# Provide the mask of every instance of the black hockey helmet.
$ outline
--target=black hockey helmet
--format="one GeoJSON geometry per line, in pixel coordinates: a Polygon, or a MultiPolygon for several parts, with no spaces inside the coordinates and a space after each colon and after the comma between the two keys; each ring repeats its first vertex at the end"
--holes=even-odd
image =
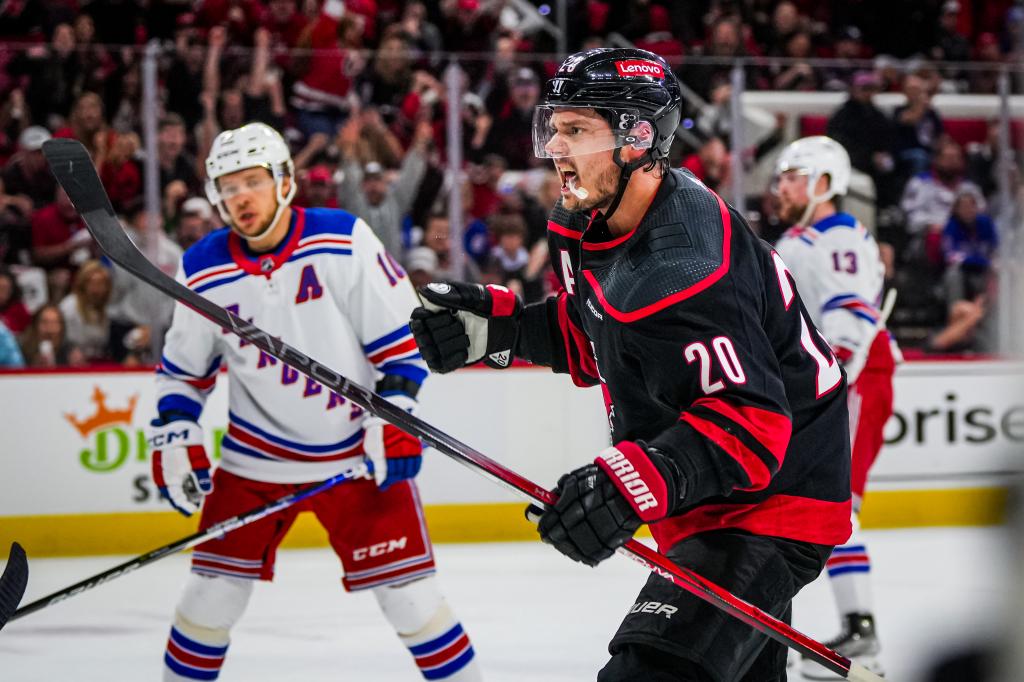
{"type": "Polygon", "coordinates": [[[592,109],[607,120],[612,129],[612,138],[599,143],[599,147],[588,149],[584,153],[616,148],[629,144],[648,148],[651,159],[666,158],[681,117],[681,95],[678,81],[665,61],[655,53],[635,48],[599,48],[574,54],[565,59],[552,79],[546,82],[535,114],[533,130],[535,154],[542,158],[556,157],[560,154],[547,148],[553,134],[549,122],[556,108],[572,107],[592,109]],[[648,121],[653,129],[645,136],[630,135],[640,121],[648,121]]]}

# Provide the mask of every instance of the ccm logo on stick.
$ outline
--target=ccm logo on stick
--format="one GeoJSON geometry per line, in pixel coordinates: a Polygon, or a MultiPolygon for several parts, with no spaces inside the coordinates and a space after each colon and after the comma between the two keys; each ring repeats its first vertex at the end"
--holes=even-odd
{"type": "Polygon", "coordinates": [[[659,64],[653,62],[642,60],[627,60],[623,61],[616,61],[615,66],[618,72],[622,76],[649,76],[663,79],[665,76],[663,69],[659,64]]]}
{"type": "Polygon", "coordinates": [[[403,537],[375,544],[368,547],[358,548],[353,551],[353,560],[360,561],[370,557],[376,557],[384,555],[394,551],[404,549],[407,543],[407,539],[404,535],[403,537]]]}

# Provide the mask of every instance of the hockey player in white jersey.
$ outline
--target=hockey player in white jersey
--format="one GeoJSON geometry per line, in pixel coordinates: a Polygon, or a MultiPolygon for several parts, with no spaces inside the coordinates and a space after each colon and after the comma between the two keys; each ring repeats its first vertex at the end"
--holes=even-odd
{"type": "MultiPolygon", "coordinates": [[[[343,584],[348,591],[370,589],[426,680],[481,680],[471,643],[437,587],[433,554],[413,478],[420,468],[420,442],[178,304],[157,373],[159,414],[150,432],[154,481],[173,506],[187,516],[202,508],[200,529],[355,466],[365,456],[374,463],[376,479],[345,482],[295,506],[196,547],[191,574],[177,607],[165,655],[164,680],[210,680],[217,679],[228,648],[231,629],[243,613],[256,580],[272,580],[277,547],[300,510],[315,512],[344,568],[343,584]],[[229,419],[219,468],[212,473],[198,419],[221,366],[229,367],[229,419]]],[[[342,210],[290,207],[296,189],[290,152],[278,132],[256,122],[218,135],[207,160],[208,194],[227,226],[208,235],[185,252],[177,279],[182,283],[344,374],[411,412],[427,371],[406,323],[418,300],[406,276],[364,221],[342,210]]]]}
{"type": "MultiPolygon", "coordinates": [[[[848,375],[852,446],[853,533],[846,544],[835,547],[826,566],[843,624],[841,635],[825,644],[870,669],[881,672],[870,588],[870,559],[860,533],[858,517],[869,470],[883,444],[883,427],[893,411],[892,376],[900,354],[885,328],[880,309],[885,271],[875,239],[854,217],[837,209],[837,202],[848,190],[851,171],[849,156],[840,144],[824,135],[798,139],[783,150],[775,166],[775,185],[782,219],[794,225],[780,239],[775,248],[790,271],[812,319],[833,348],[848,375]]],[[[840,678],[807,659],[803,661],[804,678],[819,680],[840,678]]]]}

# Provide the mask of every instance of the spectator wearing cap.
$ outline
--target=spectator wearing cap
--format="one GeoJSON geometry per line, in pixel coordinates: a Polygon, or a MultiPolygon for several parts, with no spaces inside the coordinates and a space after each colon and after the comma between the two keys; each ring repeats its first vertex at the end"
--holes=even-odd
{"type": "Polygon", "coordinates": [[[396,179],[389,182],[380,163],[373,160],[361,167],[357,156],[360,128],[358,120],[350,119],[340,133],[338,139],[344,177],[338,188],[338,198],[340,206],[366,221],[389,253],[401,258],[403,254],[402,226],[404,218],[409,212],[427,169],[427,154],[433,139],[433,129],[428,121],[418,123],[413,141],[403,160],[396,179]]]}
{"type": "Polygon", "coordinates": [[[175,234],[177,243],[183,250],[187,249],[210,233],[214,226],[212,209],[208,201],[201,197],[192,197],[185,200],[181,206],[178,226],[175,234]]]}
{"type": "Polygon", "coordinates": [[[854,25],[846,25],[835,36],[833,47],[834,51],[833,59],[844,63],[840,65],[828,67],[824,70],[823,85],[824,89],[834,91],[845,91],[850,87],[854,75],[858,72],[855,62],[864,58],[865,51],[861,29],[854,25]]]}
{"type": "Polygon", "coordinates": [[[43,143],[51,138],[49,131],[41,126],[30,126],[22,131],[18,139],[18,150],[4,167],[0,176],[3,180],[4,190],[8,195],[26,197],[31,200],[31,208],[39,208],[53,201],[56,188],[56,182],[48,167],[41,150],[43,143]]]}
{"type": "Polygon", "coordinates": [[[854,168],[871,176],[875,183],[880,205],[887,205],[894,202],[898,197],[889,195],[899,191],[891,175],[894,167],[894,161],[891,153],[894,142],[894,124],[874,103],[873,97],[881,90],[881,80],[875,72],[864,70],[854,74],[847,99],[830,118],[827,125],[827,135],[840,143],[847,150],[854,168]]]}
{"type": "Polygon", "coordinates": [[[309,169],[304,175],[300,175],[300,185],[298,195],[294,203],[299,206],[307,208],[338,208],[337,189],[333,179],[333,173],[326,165],[316,165],[309,169]]]}
{"type": "Polygon", "coordinates": [[[522,170],[539,165],[533,153],[532,140],[532,126],[533,112],[540,95],[540,83],[537,75],[531,68],[523,67],[513,72],[509,81],[509,97],[495,117],[484,146],[484,151],[502,156],[506,161],[510,170],[522,170]]]}
{"type": "Polygon", "coordinates": [[[1000,70],[998,65],[1002,63],[1004,58],[999,46],[999,41],[995,34],[990,32],[983,32],[977,36],[973,51],[973,61],[982,63],[989,68],[972,69],[968,74],[970,93],[993,94],[998,93],[998,82],[1000,70]]]}

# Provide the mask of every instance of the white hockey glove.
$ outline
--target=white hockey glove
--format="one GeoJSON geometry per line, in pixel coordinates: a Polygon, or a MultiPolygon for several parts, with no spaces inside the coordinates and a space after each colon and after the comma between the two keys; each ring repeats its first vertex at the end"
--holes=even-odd
{"type": "MultiPolygon", "coordinates": [[[[365,455],[373,465],[375,482],[382,491],[396,482],[415,477],[420,469],[422,461],[422,445],[419,440],[384,420],[370,414],[363,422],[364,434],[363,446],[365,455]]],[[[397,395],[388,398],[388,401],[413,414],[417,402],[407,396],[397,395]]]]}
{"type": "Polygon", "coordinates": [[[148,430],[147,441],[152,453],[152,477],[162,496],[169,501],[174,508],[185,516],[190,516],[199,510],[204,496],[212,492],[211,466],[205,450],[202,428],[195,422],[180,420],[161,424],[154,422],[148,430]]]}

